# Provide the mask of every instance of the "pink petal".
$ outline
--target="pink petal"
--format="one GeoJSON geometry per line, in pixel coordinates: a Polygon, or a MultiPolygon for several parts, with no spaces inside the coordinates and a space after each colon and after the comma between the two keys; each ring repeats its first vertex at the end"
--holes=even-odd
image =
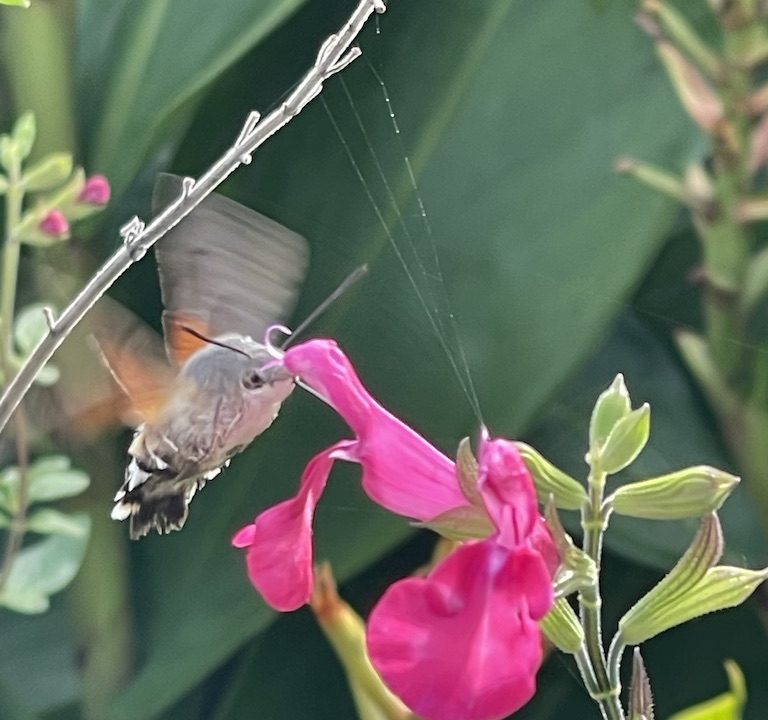
{"type": "Polygon", "coordinates": [[[392,512],[421,520],[429,520],[448,510],[468,504],[457,483],[453,462],[413,430],[382,407],[363,386],[349,360],[333,340],[321,339],[299,344],[285,352],[284,366],[321,394],[346,421],[358,437],[359,443],[349,458],[363,465],[363,488],[372,499],[392,512]]]}
{"type": "Polygon", "coordinates": [[[368,624],[368,649],[372,662],[388,686],[419,716],[429,720],[498,720],[525,705],[535,693],[535,677],[542,660],[540,632],[534,618],[540,617],[546,601],[551,608],[552,590],[549,574],[540,556],[526,546],[511,551],[490,540],[463,545],[445,560],[426,578],[409,578],[391,586],[371,613],[368,624]],[[535,617],[531,617],[530,606],[536,606],[535,617]]]}
{"type": "Polygon", "coordinates": [[[105,176],[101,175],[94,175],[88,178],[77,198],[77,203],[96,205],[106,205],[110,198],[111,191],[109,182],[105,176]]]}
{"type": "Polygon", "coordinates": [[[531,535],[539,518],[536,494],[532,479],[519,453],[511,441],[500,439],[491,440],[485,439],[480,446],[478,484],[486,508],[499,533],[496,541],[508,548],[513,548],[523,542],[531,535]]]}
{"type": "Polygon", "coordinates": [[[544,518],[539,517],[532,533],[528,541],[530,547],[540,554],[549,571],[551,577],[554,575],[561,563],[561,558],[556,545],[551,535],[544,518]]]}
{"type": "Polygon", "coordinates": [[[231,541],[235,547],[247,547],[247,567],[250,580],[268,604],[280,611],[291,611],[297,609],[308,602],[313,588],[313,569],[312,524],[315,508],[324,489],[334,460],[342,456],[349,447],[354,445],[354,441],[345,440],[334,445],[315,456],[308,464],[302,477],[300,489],[297,495],[268,509],[257,517],[254,522],[238,531],[231,541]]]}

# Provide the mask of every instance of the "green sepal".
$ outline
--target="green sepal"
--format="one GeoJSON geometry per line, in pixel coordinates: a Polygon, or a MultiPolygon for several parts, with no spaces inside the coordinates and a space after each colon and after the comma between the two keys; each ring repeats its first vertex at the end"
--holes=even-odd
{"type": "Polygon", "coordinates": [[[73,169],[73,159],[71,153],[57,152],[48,155],[37,162],[24,172],[22,179],[22,184],[25,190],[31,192],[37,192],[50,190],[60,185],[68,179],[73,169]]]}
{"type": "Polygon", "coordinates": [[[589,431],[590,448],[600,447],[604,444],[617,423],[631,412],[631,400],[623,376],[620,372],[610,385],[598,398],[592,412],[589,431]]]}
{"type": "Polygon", "coordinates": [[[429,529],[451,540],[463,541],[488,537],[497,530],[485,511],[475,506],[466,506],[449,510],[428,521],[411,523],[414,527],[429,529]]]}
{"type": "Polygon", "coordinates": [[[629,720],[654,720],[654,705],[650,682],[639,648],[635,648],[633,656],[633,664],[629,695],[629,720]]]}
{"type": "Polygon", "coordinates": [[[668,629],[702,613],[695,613],[701,600],[695,600],[693,616],[680,611],[683,606],[688,606],[689,600],[709,571],[721,557],[723,548],[722,530],[717,515],[713,513],[703,518],[697,533],[688,549],[669,573],[622,617],[619,623],[619,631],[624,644],[637,645],[668,629]]]}
{"type": "Polygon", "coordinates": [[[478,486],[478,463],[472,452],[470,441],[467,436],[460,441],[457,451],[455,467],[458,482],[461,490],[465,497],[472,505],[480,508],[484,508],[483,501],[478,486]]]}
{"type": "Polygon", "coordinates": [[[544,513],[547,525],[560,557],[560,563],[553,580],[555,597],[565,597],[586,587],[594,587],[598,581],[598,571],[595,561],[585,552],[576,546],[562,525],[552,497],[545,504],[544,513]]]}
{"type": "Polygon", "coordinates": [[[639,408],[631,412],[617,422],[607,438],[604,445],[596,451],[592,450],[589,457],[590,464],[606,474],[614,474],[625,468],[633,462],[646,445],[650,430],[650,406],[646,403],[639,408]]]}
{"type": "Polygon", "coordinates": [[[516,447],[527,467],[533,479],[539,502],[545,505],[549,498],[553,496],[556,507],[566,510],[580,510],[587,500],[586,490],[581,484],[551,463],[532,447],[522,442],[515,442],[516,447]]]}
{"type": "Polygon", "coordinates": [[[647,519],[670,520],[701,516],[719,509],[739,482],[738,477],[709,466],[695,466],[659,477],[622,486],[615,491],[607,500],[615,512],[628,516],[647,519]]]}
{"type": "Polygon", "coordinates": [[[540,628],[547,638],[560,650],[568,654],[575,654],[581,647],[584,641],[584,632],[576,614],[566,598],[558,598],[552,608],[540,622],[540,628]]]}

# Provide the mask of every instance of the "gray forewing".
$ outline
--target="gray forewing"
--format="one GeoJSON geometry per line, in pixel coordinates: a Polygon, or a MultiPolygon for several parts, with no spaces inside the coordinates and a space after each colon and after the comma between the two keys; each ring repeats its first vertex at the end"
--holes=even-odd
{"type": "MultiPolygon", "coordinates": [[[[156,249],[163,302],[166,312],[199,318],[214,336],[230,332],[248,335],[259,340],[270,324],[286,320],[295,305],[308,263],[308,245],[303,237],[253,210],[220,195],[213,194],[158,242],[156,249]]],[[[153,208],[158,212],[180,194],[182,178],[163,173],[158,179],[153,196],[153,208]]]]}

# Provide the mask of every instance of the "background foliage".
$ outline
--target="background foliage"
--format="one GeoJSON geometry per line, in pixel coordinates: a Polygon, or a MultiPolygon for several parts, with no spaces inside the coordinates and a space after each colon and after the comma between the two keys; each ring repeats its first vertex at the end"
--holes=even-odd
{"type": "MultiPolygon", "coordinates": [[[[430,245],[402,162],[404,145],[415,169],[485,421],[494,433],[526,439],[566,470],[581,477],[589,410],[598,392],[623,370],[635,401],[652,403],[652,441],[634,469],[647,475],[702,462],[734,470],[722,448],[711,417],[675,354],[668,333],[680,323],[696,323],[685,278],[695,260],[682,219],[657,195],[613,174],[613,159],[624,152],[678,168],[704,151],[698,134],[681,110],[647,40],[632,24],[633,2],[530,3],[523,0],[391,0],[388,12],[361,39],[365,57],[329,85],[323,98],[393,231],[393,241],[385,234],[321,101],[313,104],[230,181],[225,192],[302,232],[312,245],[312,265],[296,316],[302,318],[357,264],[370,263],[370,277],[312,331],[338,337],[377,397],[448,452],[479,425],[394,251],[399,249],[423,292],[436,291],[438,313],[448,313],[440,291],[415,260],[430,258],[430,245]],[[405,234],[369,151],[376,153],[410,231],[405,234]],[[373,66],[385,81],[403,136],[395,135],[373,66]]],[[[69,448],[93,480],[84,508],[92,514],[92,539],[80,577],[45,616],[27,618],[0,610],[0,717],[60,720],[82,717],[125,719],[339,718],[353,713],[341,673],[307,612],[278,618],[260,602],[245,578],[241,554],[229,547],[229,535],[259,510],[292,491],[306,459],[345,431],[313,398],[295,393],[274,428],[196,499],[185,532],[128,545],[125,529],[106,519],[126,444],[124,435],[69,448]]],[[[3,37],[3,128],[26,108],[37,112],[41,152],[69,148],[89,171],[109,176],[115,196],[105,220],[77,245],[77,265],[90,269],[114,247],[117,227],[134,213],[146,213],[153,174],[161,168],[197,175],[228,145],[249,109],[267,110],[296,81],[324,37],[350,12],[355,0],[83,0],[50,4],[33,0],[32,9],[0,9],[3,37]]],[[[727,687],[721,660],[733,656],[745,671],[751,697],[746,716],[757,718],[768,699],[762,679],[768,647],[752,608],[748,606],[670,632],[647,645],[644,654],[662,717],[727,687]]],[[[365,610],[387,584],[427,557],[429,541],[366,502],[351,471],[339,472],[322,506],[317,533],[320,557],[329,558],[358,606],[365,610]]],[[[694,527],[627,520],[612,527],[605,595],[616,616],[653,583],[689,542],[694,527]]],[[[566,663],[553,656],[541,675],[541,693],[519,718],[595,717],[595,709],[566,663]]],[[[768,558],[752,509],[740,488],[722,514],[731,563],[755,566],[768,558]]],[[[157,327],[160,297],[150,257],[123,277],[114,294],[157,327]]],[[[77,364],[89,350],[75,337],[62,352],[77,364]]],[[[74,259],[53,254],[46,261],[70,270],[74,259]]]]}

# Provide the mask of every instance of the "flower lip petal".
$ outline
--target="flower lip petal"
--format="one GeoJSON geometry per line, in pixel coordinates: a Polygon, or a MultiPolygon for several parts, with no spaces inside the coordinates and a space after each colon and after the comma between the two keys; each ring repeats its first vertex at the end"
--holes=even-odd
{"type": "Polygon", "coordinates": [[[345,439],[315,456],[307,466],[302,477],[300,489],[297,495],[270,508],[258,516],[254,522],[238,531],[231,542],[237,547],[247,547],[246,560],[250,581],[270,606],[281,611],[292,611],[309,602],[313,586],[313,569],[312,524],[315,508],[325,487],[333,462],[344,454],[356,442],[345,439]]]}
{"type": "Polygon", "coordinates": [[[529,610],[529,597],[537,607],[537,615],[553,597],[549,575],[540,557],[527,547],[509,550],[490,539],[464,545],[447,558],[426,578],[407,578],[390,587],[371,613],[368,624],[368,647],[371,660],[389,687],[417,714],[427,720],[498,720],[517,710],[530,700],[535,691],[535,677],[542,659],[542,647],[538,625],[529,610]]]}

